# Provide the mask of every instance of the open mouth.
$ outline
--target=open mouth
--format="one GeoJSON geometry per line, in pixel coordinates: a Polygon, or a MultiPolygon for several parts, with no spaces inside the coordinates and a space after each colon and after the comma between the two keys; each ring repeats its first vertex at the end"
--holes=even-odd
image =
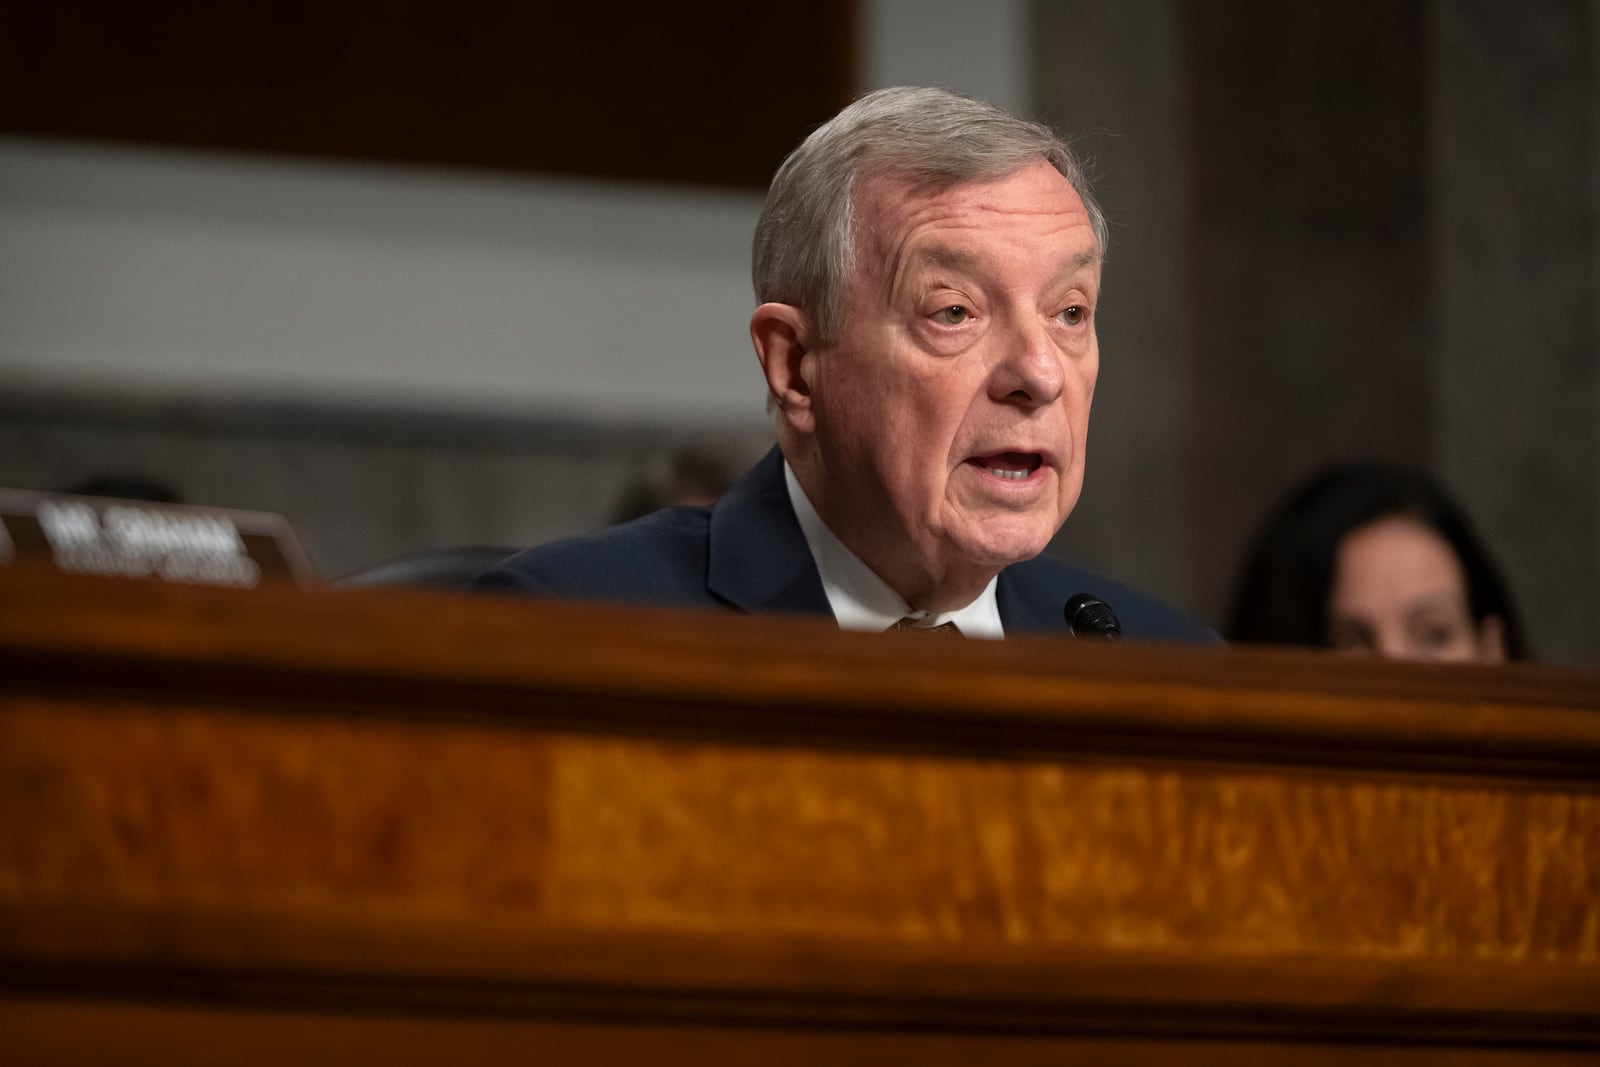
{"type": "Polygon", "coordinates": [[[1005,480],[1020,481],[1025,480],[1043,465],[1043,457],[1036,453],[1012,452],[1003,452],[987,456],[973,457],[969,462],[996,477],[1005,480]]]}

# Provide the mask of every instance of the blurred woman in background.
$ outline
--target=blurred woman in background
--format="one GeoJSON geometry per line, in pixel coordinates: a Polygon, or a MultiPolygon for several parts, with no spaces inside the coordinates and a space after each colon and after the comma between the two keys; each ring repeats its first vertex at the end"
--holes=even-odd
{"type": "Polygon", "coordinates": [[[1506,586],[1462,512],[1436,484],[1417,470],[1354,462],[1325,469],[1292,491],[1258,532],[1243,564],[1225,634],[1238,643],[1297,645],[1371,653],[1390,658],[1485,663],[1525,658],[1527,651],[1506,586]]]}

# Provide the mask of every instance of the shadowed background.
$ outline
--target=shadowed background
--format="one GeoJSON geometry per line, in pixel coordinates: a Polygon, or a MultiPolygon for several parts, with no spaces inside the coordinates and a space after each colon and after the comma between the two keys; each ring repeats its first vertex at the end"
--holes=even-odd
{"type": "Polygon", "coordinates": [[[1552,0],[1513,8],[1476,0],[1277,4],[1183,0],[970,3],[710,4],[620,15],[518,5],[480,8],[345,0],[219,14],[214,5],[69,3],[12,14],[0,39],[0,485],[56,489],[111,470],[161,478],[194,502],[281,511],[297,525],[319,570],[332,576],[432,544],[536,542],[603,522],[633,469],[660,449],[692,441],[750,460],[772,437],[749,339],[748,245],[765,180],[787,149],[862,88],[939,83],[1050,121],[1091,154],[1114,229],[1100,323],[1103,360],[1085,494],[1056,548],[1217,621],[1244,538],[1283,486],[1325,460],[1367,456],[1428,465],[1458,494],[1508,572],[1540,659],[1600,663],[1600,301],[1600,85],[1600,0],[1552,0]]]}

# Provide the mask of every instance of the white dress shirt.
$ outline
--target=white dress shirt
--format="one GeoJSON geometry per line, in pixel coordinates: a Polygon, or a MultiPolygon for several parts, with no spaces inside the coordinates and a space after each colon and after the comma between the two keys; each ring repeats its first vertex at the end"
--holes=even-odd
{"type": "Polygon", "coordinates": [[[1002,640],[1004,635],[996,597],[997,577],[993,577],[974,601],[958,610],[938,613],[913,610],[902,597],[843,544],[822,520],[800,485],[790,465],[785,460],[784,469],[789,498],[819,572],[831,608],[841,629],[881,632],[908,618],[918,627],[931,627],[953,622],[964,636],[1002,640]]]}

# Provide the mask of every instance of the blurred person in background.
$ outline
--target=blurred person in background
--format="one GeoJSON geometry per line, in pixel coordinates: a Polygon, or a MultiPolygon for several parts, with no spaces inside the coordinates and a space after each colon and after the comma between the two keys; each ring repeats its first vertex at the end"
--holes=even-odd
{"type": "Polygon", "coordinates": [[[709,506],[715,503],[733,482],[736,473],[724,458],[708,447],[684,446],[650,457],[626,486],[609,518],[610,523],[627,522],[668,506],[709,506]]]}
{"type": "Polygon", "coordinates": [[[1399,659],[1491,663],[1526,658],[1527,651],[1507,586],[1462,511],[1434,481],[1420,471],[1373,463],[1346,463],[1323,469],[1290,491],[1256,534],[1241,569],[1224,635],[1233,642],[1320,647],[1399,659]]]}

